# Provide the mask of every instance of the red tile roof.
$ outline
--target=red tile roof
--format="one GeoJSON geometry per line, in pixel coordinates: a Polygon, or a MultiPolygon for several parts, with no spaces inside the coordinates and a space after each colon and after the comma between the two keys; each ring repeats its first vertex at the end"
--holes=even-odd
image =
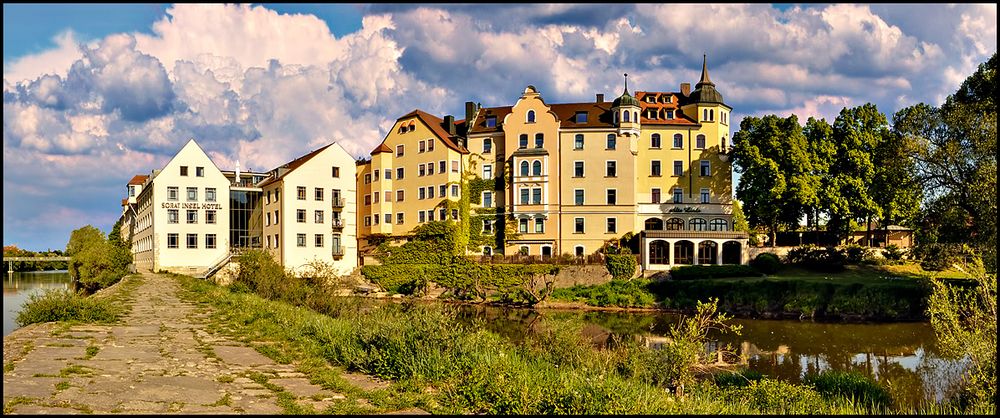
{"type": "Polygon", "coordinates": [[[128,198],[123,198],[121,202],[121,206],[127,206],[128,204],[128,198]]]}
{"type": "Polygon", "coordinates": [[[147,175],[135,175],[128,183],[128,185],[141,185],[145,183],[149,176],[147,175]]]}
{"type": "Polygon", "coordinates": [[[331,143],[302,156],[291,161],[276,168],[271,171],[276,171],[280,168],[286,168],[287,170],[279,176],[276,175],[262,182],[258,187],[262,187],[266,185],[271,184],[279,180],[317,155],[322,151],[334,144],[331,143]]]}
{"type": "MultiPolygon", "coordinates": [[[[421,110],[416,109],[411,112],[398,118],[397,121],[408,118],[415,117],[421,121],[449,148],[463,154],[469,154],[468,150],[459,144],[456,140],[461,133],[461,126],[464,122],[455,121],[456,131],[456,135],[451,135],[444,127],[444,120],[421,110]]],[[[373,155],[382,152],[390,152],[389,147],[385,145],[385,139],[377,148],[370,153],[373,155]]],[[[390,136],[387,133],[386,139],[390,136]]]]}

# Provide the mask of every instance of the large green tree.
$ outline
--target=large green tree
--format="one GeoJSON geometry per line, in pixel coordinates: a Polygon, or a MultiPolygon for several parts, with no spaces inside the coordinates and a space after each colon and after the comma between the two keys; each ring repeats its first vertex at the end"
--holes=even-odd
{"type": "Polygon", "coordinates": [[[833,125],[833,137],[836,144],[836,152],[829,168],[828,177],[830,183],[828,200],[830,220],[827,228],[843,238],[851,231],[851,221],[870,223],[872,218],[879,218],[882,214],[881,209],[875,200],[872,185],[876,171],[875,149],[889,136],[888,122],[885,115],[878,111],[874,104],[869,103],[858,107],[842,109],[833,125]]]}
{"type": "Polygon", "coordinates": [[[91,293],[115,283],[127,274],[127,267],[131,260],[131,255],[127,247],[118,238],[114,244],[96,227],[88,225],[71,232],[70,240],[67,244],[67,254],[71,257],[68,268],[71,275],[85,292],[91,293]]]}

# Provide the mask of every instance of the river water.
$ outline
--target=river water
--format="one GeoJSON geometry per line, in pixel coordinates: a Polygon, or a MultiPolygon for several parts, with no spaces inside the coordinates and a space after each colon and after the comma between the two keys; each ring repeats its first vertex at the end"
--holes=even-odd
{"type": "Polygon", "coordinates": [[[4,313],[3,326],[3,335],[6,336],[18,327],[15,321],[17,314],[30,295],[43,292],[47,289],[72,289],[72,280],[67,270],[55,270],[53,271],[4,273],[3,302],[4,313]]]}
{"type": "MultiPolygon", "coordinates": [[[[805,321],[736,319],[734,323],[742,325],[741,335],[710,333],[717,344],[732,346],[737,353],[748,355],[747,367],[769,376],[793,382],[800,382],[806,373],[828,370],[857,371],[873,377],[889,389],[900,405],[915,405],[922,402],[940,400],[955,389],[963,369],[963,362],[942,358],[937,348],[934,332],[928,323],[898,323],[864,324],[822,323],[805,321]]],[[[586,322],[584,332],[600,344],[613,336],[642,336],[654,347],[662,342],[671,324],[676,324],[682,316],[676,314],[643,312],[639,313],[571,310],[540,310],[462,305],[462,316],[467,319],[478,318],[484,320],[488,329],[517,341],[530,331],[530,325],[542,317],[573,318],[586,322]]],[[[3,331],[5,336],[17,328],[14,318],[29,295],[49,289],[69,289],[73,285],[68,272],[64,271],[9,273],[4,282],[4,320],[3,331]]]]}

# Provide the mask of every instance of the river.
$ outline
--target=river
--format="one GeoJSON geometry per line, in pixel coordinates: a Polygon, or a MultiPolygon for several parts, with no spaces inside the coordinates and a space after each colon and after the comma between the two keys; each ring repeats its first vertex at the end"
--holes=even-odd
{"type": "Polygon", "coordinates": [[[3,290],[3,305],[4,309],[3,330],[4,337],[9,334],[18,327],[15,321],[17,314],[31,294],[40,293],[47,289],[72,289],[72,280],[67,270],[52,270],[54,271],[21,272],[6,273],[3,290]]]}

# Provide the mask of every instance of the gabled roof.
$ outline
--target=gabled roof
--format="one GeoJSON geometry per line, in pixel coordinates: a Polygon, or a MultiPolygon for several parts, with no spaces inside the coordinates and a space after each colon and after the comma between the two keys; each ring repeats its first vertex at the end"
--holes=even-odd
{"type": "MultiPolygon", "coordinates": [[[[415,117],[422,122],[449,148],[463,154],[467,154],[470,152],[458,143],[457,138],[463,134],[464,121],[454,121],[456,135],[451,135],[445,127],[444,120],[421,110],[416,109],[398,118],[397,122],[403,119],[415,117]]],[[[390,152],[389,147],[385,145],[385,139],[371,153],[372,155],[383,152],[390,152]]],[[[387,140],[391,132],[386,135],[387,140]]]]}
{"type": "Polygon", "coordinates": [[[496,132],[500,131],[502,120],[511,112],[512,106],[483,108],[478,111],[472,125],[468,129],[469,134],[496,132]],[[486,127],[486,118],[489,116],[496,116],[497,125],[494,127],[486,127]]]}
{"type": "Polygon", "coordinates": [[[128,183],[128,185],[141,185],[145,183],[145,181],[150,177],[147,175],[135,175],[128,183]]]}
{"type": "Polygon", "coordinates": [[[684,103],[680,102],[687,99],[679,92],[657,92],[637,91],[635,97],[639,100],[641,109],[640,120],[642,124],[659,125],[682,125],[699,126],[699,123],[684,113],[680,108],[684,103]],[[659,109],[674,110],[674,119],[648,119],[646,109],[659,109]],[[668,103],[662,103],[658,101],[650,103],[644,99],[648,96],[660,97],[664,95],[671,95],[675,99],[668,103]]]}
{"type": "Polygon", "coordinates": [[[271,171],[276,174],[259,184],[258,187],[262,187],[271,184],[280,180],[296,169],[304,164],[327,148],[333,145],[333,143],[331,143],[302,156],[278,167],[271,171]],[[276,173],[282,168],[287,170],[279,175],[276,173]]]}
{"type": "Polygon", "coordinates": [[[121,206],[123,206],[123,207],[128,205],[128,198],[123,198],[121,202],[121,206]]]}

